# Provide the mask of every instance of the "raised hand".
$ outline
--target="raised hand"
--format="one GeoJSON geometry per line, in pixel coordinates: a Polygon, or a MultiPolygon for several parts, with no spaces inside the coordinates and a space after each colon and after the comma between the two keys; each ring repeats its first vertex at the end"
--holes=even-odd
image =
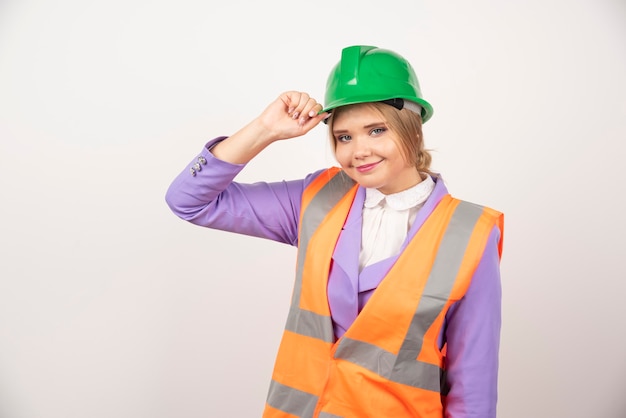
{"type": "Polygon", "coordinates": [[[327,112],[321,113],[323,106],[305,92],[288,91],[283,93],[276,99],[255,119],[236,133],[218,144],[212,149],[212,153],[218,158],[228,162],[240,164],[248,162],[262,150],[273,142],[298,137],[304,135],[328,116],[327,112]]]}
{"type": "Polygon", "coordinates": [[[319,114],[323,106],[305,92],[289,91],[280,95],[275,101],[270,104],[258,118],[258,121],[264,129],[271,133],[272,140],[280,140],[292,138],[303,135],[309,131],[329,115],[326,113],[319,114]]]}

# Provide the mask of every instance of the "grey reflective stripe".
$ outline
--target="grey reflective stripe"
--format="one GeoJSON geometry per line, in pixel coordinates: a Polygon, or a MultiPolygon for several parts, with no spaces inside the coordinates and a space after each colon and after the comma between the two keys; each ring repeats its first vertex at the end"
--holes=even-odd
{"type": "MultiPolygon", "coordinates": [[[[293,292],[291,305],[285,329],[298,334],[319,339],[325,342],[331,343],[335,340],[331,317],[304,310],[299,308],[302,288],[302,278],[304,263],[310,239],[328,213],[354,185],[353,181],[341,170],[321,188],[313,197],[302,216],[296,272],[296,277],[293,292]]],[[[318,400],[317,396],[282,384],[272,379],[267,399],[268,405],[281,411],[303,418],[312,418],[318,400]]],[[[333,417],[332,415],[326,414],[319,417],[333,417]]],[[[320,175],[329,175],[327,172],[320,175]]]]}
{"type": "Polygon", "coordinates": [[[318,401],[318,397],[314,395],[283,385],[273,380],[271,381],[267,402],[270,406],[281,411],[303,418],[311,418],[313,414],[318,401]]]}
{"type": "Polygon", "coordinates": [[[305,336],[321,339],[326,342],[332,343],[334,340],[334,333],[332,325],[329,317],[317,314],[313,312],[304,310],[292,305],[289,313],[285,327],[285,329],[305,336]]]}
{"type": "Polygon", "coordinates": [[[320,418],[343,418],[343,417],[328,413],[324,412],[322,412],[317,416],[320,418]]]}
{"type": "Polygon", "coordinates": [[[335,353],[335,358],[346,360],[359,365],[389,380],[405,384],[414,387],[439,392],[440,390],[440,381],[441,369],[437,366],[429,363],[419,362],[414,359],[409,364],[408,362],[403,365],[407,370],[397,369],[398,356],[369,343],[351,339],[344,337],[340,342],[335,353]]]}
{"type": "MultiPolygon", "coordinates": [[[[354,185],[354,181],[347,176],[344,172],[340,171],[321,188],[312,199],[302,216],[296,272],[296,276],[292,298],[292,303],[286,326],[287,330],[303,335],[320,339],[326,342],[334,342],[334,333],[330,317],[299,309],[300,298],[302,289],[302,278],[304,263],[310,239],[328,213],[354,185]]],[[[326,172],[320,175],[328,175],[326,172]]]]}
{"type": "Polygon", "coordinates": [[[408,331],[407,336],[398,355],[400,369],[403,362],[414,360],[422,349],[423,337],[444,307],[448,300],[453,287],[475,225],[483,212],[483,207],[470,203],[461,201],[455,211],[443,236],[421,299],[408,331]]]}
{"type": "Polygon", "coordinates": [[[470,203],[461,201],[455,211],[443,236],[421,298],[405,338],[397,356],[371,344],[344,337],[336,351],[335,358],[340,358],[359,365],[390,380],[415,387],[440,392],[442,371],[438,366],[418,361],[417,357],[422,348],[424,335],[445,306],[455,283],[457,275],[474,228],[483,211],[483,207],[470,203]]]}

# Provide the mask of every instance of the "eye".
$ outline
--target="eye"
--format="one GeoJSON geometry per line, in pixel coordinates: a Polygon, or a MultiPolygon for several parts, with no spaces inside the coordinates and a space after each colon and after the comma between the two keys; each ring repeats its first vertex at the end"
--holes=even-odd
{"type": "Polygon", "coordinates": [[[375,128],[370,131],[370,135],[375,136],[377,136],[383,134],[387,129],[383,127],[379,127],[381,128],[375,128]]]}
{"type": "Polygon", "coordinates": [[[351,140],[351,136],[349,135],[339,135],[336,137],[336,141],[339,143],[345,143],[351,140]]]}

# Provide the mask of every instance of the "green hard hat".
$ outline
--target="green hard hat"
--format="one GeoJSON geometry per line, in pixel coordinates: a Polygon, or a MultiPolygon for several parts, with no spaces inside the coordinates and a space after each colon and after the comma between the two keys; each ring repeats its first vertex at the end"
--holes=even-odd
{"type": "Polygon", "coordinates": [[[341,59],[331,71],[326,84],[325,105],[323,112],[329,111],[341,106],[360,103],[386,101],[392,99],[405,99],[421,105],[422,122],[426,122],[433,114],[433,108],[422,96],[418,80],[412,67],[406,59],[393,51],[372,46],[356,45],[343,48],[341,59]]]}

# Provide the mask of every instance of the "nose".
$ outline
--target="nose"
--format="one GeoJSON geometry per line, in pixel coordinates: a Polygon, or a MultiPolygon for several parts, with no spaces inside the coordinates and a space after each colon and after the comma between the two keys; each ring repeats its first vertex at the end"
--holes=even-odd
{"type": "Polygon", "coordinates": [[[369,146],[368,141],[360,140],[354,140],[353,138],[355,148],[354,146],[354,157],[357,159],[362,159],[367,157],[371,155],[371,150],[369,146]]]}

